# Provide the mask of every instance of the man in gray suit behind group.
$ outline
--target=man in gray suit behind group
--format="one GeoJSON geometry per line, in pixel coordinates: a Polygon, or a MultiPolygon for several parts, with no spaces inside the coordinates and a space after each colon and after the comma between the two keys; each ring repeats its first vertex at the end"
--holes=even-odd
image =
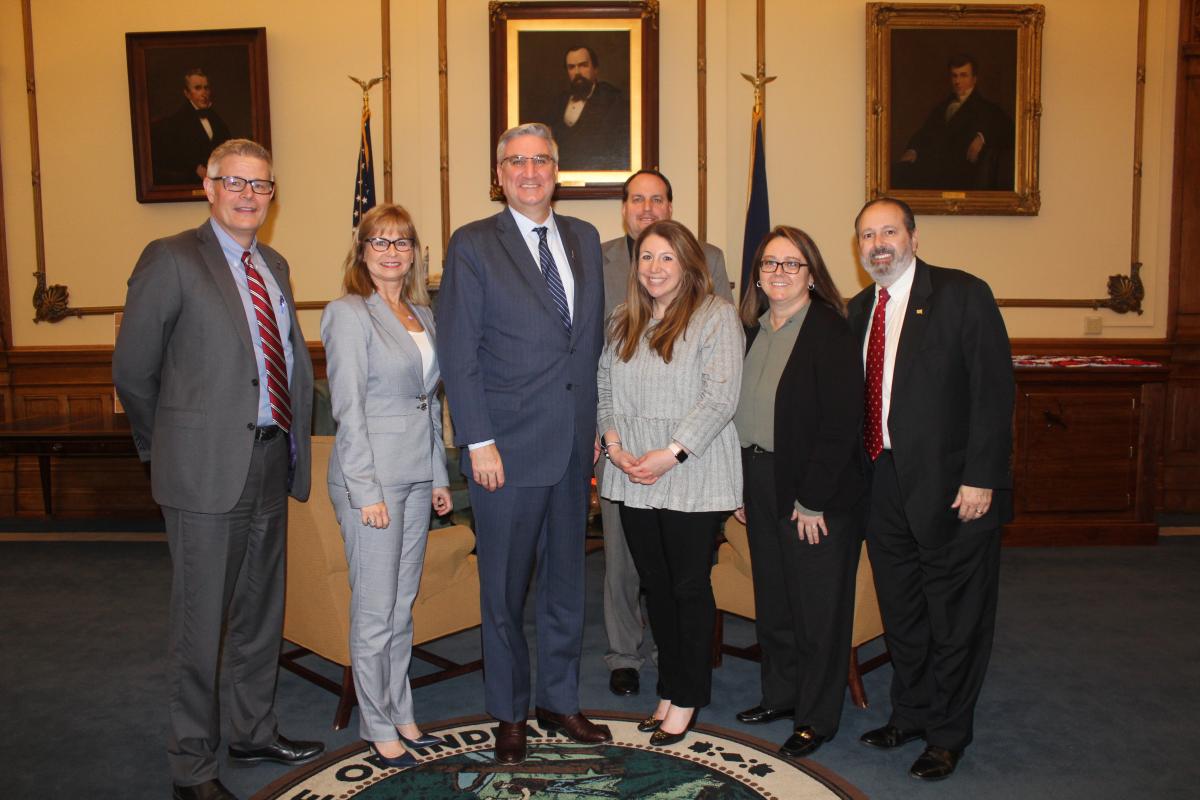
{"type": "Polygon", "coordinates": [[[274,702],[282,630],[288,494],[305,501],[310,488],[310,426],[313,385],[312,366],[297,319],[286,259],[255,238],[267,215],[275,185],[270,152],[252,141],[234,138],[212,151],[204,184],[212,216],[198,228],[149,243],[130,276],[122,323],[113,358],[113,381],[127,413],[140,459],[150,464],[153,496],[164,514],[173,569],[166,676],[168,696],[168,757],[176,800],[221,800],[234,797],[219,781],[215,751],[220,738],[218,672],[223,651],[232,692],[230,757],[234,762],[300,764],[315,758],[325,749],[320,742],[290,741],[278,733],[274,702]]]}
{"type": "Polygon", "coordinates": [[[526,592],[536,559],[537,684],[535,713],[540,726],[589,744],[611,740],[610,731],[579,714],[578,688],[584,606],[584,546],[589,480],[596,453],[597,365],[602,344],[603,300],[599,237],[590,223],[552,213],[551,202],[557,179],[557,147],[547,125],[532,123],[506,130],[497,144],[497,175],[508,205],[496,215],[461,226],[450,239],[437,307],[438,351],[456,442],[467,454],[464,463],[475,520],[481,595],[486,709],[499,723],[494,754],[498,763],[519,763],[526,758],[526,721],[531,693],[529,654],[522,623],[526,592]]]}
{"type": "MultiPolygon", "coordinates": [[[[601,497],[600,502],[604,537],[605,575],[603,598],[604,618],[609,647],[604,659],[610,671],[610,690],[618,696],[636,694],[640,689],[640,669],[644,662],[640,652],[645,630],[640,602],[640,582],[625,539],[616,504],[601,497]]],[[[657,170],[642,168],[624,182],[621,208],[626,235],[602,243],[606,320],[618,305],[624,302],[631,270],[634,243],[643,230],[655,221],[673,218],[673,192],[669,180],[657,170]]],[[[722,250],[705,242],[703,249],[716,294],[733,303],[733,299],[722,250]]],[[[598,481],[606,465],[605,460],[600,460],[596,466],[598,481]]]]}

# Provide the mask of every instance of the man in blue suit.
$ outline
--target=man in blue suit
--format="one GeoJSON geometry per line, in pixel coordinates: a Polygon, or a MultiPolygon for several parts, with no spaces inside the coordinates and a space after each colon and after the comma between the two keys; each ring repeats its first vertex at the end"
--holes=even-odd
{"type": "Polygon", "coordinates": [[[475,517],[480,574],[486,710],[499,722],[495,751],[499,763],[518,764],[526,757],[526,725],[530,696],[530,660],[522,623],[526,593],[536,560],[537,681],[535,702],[538,725],[587,744],[611,740],[610,731],[579,714],[578,689],[584,606],[584,547],[589,481],[596,452],[596,371],[603,340],[603,285],[600,244],[596,229],[585,221],[553,214],[551,204],[557,178],[557,146],[547,125],[532,122],[506,130],[497,144],[497,175],[508,205],[500,214],[459,227],[450,240],[437,310],[438,352],[457,445],[467,449],[464,467],[475,517]]]}

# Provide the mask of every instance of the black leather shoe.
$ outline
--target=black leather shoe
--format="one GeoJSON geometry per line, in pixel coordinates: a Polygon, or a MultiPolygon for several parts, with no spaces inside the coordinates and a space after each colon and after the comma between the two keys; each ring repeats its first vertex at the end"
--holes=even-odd
{"type": "Polygon", "coordinates": [[[915,740],[924,738],[926,731],[919,729],[904,730],[889,724],[882,727],[866,732],[860,738],[861,743],[880,749],[890,749],[898,747],[915,740]]]}
{"type": "Polygon", "coordinates": [[[637,730],[644,733],[651,733],[658,730],[662,722],[662,719],[652,716],[637,724],[637,730]]]}
{"type": "Polygon", "coordinates": [[[741,712],[738,712],[736,716],[739,722],[747,724],[756,724],[772,722],[779,719],[790,718],[794,716],[794,709],[790,708],[782,709],[769,709],[757,704],[756,706],[741,712]]]}
{"type": "Polygon", "coordinates": [[[568,715],[559,714],[540,708],[535,708],[536,719],[539,726],[550,733],[561,732],[576,743],[591,744],[603,743],[612,741],[611,729],[607,726],[594,723],[587,719],[583,714],[578,712],[568,715]]]}
{"type": "Polygon", "coordinates": [[[527,753],[526,742],[526,721],[514,722],[499,721],[495,736],[494,752],[497,763],[510,765],[522,763],[526,758],[527,753]]]}
{"type": "Polygon", "coordinates": [[[651,734],[649,741],[650,745],[658,747],[664,747],[676,744],[684,739],[688,733],[694,728],[698,715],[698,709],[694,709],[692,713],[691,717],[687,725],[683,731],[678,733],[671,733],[663,730],[660,726],[651,734]]]}
{"type": "Polygon", "coordinates": [[[421,749],[445,744],[445,740],[440,737],[429,734],[424,734],[419,737],[414,739],[410,739],[402,734],[398,734],[406,746],[410,748],[421,749]]]}
{"type": "Polygon", "coordinates": [[[931,781],[941,780],[950,776],[955,770],[956,766],[962,755],[962,751],[950,750],[934,746],[928,746],[921,755],[911,766],[909,773],[914,778],[931,781]]]}
{"type": "Polygon", "coordinates": [[[237,800],[236,796],[221,784],[219,780],[214,779],[197,785],[185,786],[173,785],[173,791],[172,796],[173,800],[237,800]]]}
{"type": "Polygon", "coordinates": [[[247,764],[267,761],[292,766],[305,764],[317,758],[326,749],[322,742],[308,741],[292,741],[279,734],[275,742],[265,747],[252,750],[243,750],[229,746],[228,751],[232,762],[247,764]]]}
{"type": "Polygon", "coordinates": [[[796,729],[780,748],[779,752],[786,757],[795,758],[801,758],[806,757],[818,750],[827,739],[823,736],[818,734],[810,727],[804,726],[796,729]]]}
{"type": "Polygon", "coordinates": [[[412,753],[406,750],[397,756],[391,757],[383,755],[376,747],[374,743],[370,743],[370,748],[372,752],[371,762],[380,764],[389,768],[406,769],[416,766],[419,762],[412,753]]]}
{"type": "Polygon", "coordinates": [[[639,672],[632,668],[617,668],[610,673],[609,689],[616,696],[627,696],[639,694],[640,689],[640,679],[639,672]]]}

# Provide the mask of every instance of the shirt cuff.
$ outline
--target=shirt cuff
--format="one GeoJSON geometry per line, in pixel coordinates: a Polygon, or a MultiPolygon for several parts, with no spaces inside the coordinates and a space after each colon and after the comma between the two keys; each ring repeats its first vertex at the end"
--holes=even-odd
{"type": "Polygon", "coordinates": [[[802,515],[811,516],[821,516],[823,512],[808,509],[798,501],[794,501],[795,510],[802,515]]]}
{"type": "Polygon", "coordinates": [[[468,444],[468,449],[471,451],[496,443],[494,439],[489,439],[481,442],[468,444]]]}

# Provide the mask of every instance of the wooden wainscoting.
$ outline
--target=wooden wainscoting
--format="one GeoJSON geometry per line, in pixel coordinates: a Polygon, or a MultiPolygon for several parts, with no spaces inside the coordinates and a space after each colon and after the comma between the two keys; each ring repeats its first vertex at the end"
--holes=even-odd
{"type": "MultiPolygon", "coordinates": [[[[114,392],[111,376],[112,347],[103,346],[81,347],[43,347],[21,348],[7,351],[5,362],[0,364],[0,378],[3,382],[2,404],[5,422],[44,416],[64,416],[70,419],[111,418],[114,412],[114,392]]],[[[160,512],[151,495],[149,476],[136,457],[114,458],[51,458],[54,517],[155,518],[160,512]]],[[[10,457],[0,459],[0,517],[40,517],[44,516],[40,474],[36,457],[10,457]]],[[[319,342],[308,344],[318,376],[324,376],[324,351],[319,342]]]]}

